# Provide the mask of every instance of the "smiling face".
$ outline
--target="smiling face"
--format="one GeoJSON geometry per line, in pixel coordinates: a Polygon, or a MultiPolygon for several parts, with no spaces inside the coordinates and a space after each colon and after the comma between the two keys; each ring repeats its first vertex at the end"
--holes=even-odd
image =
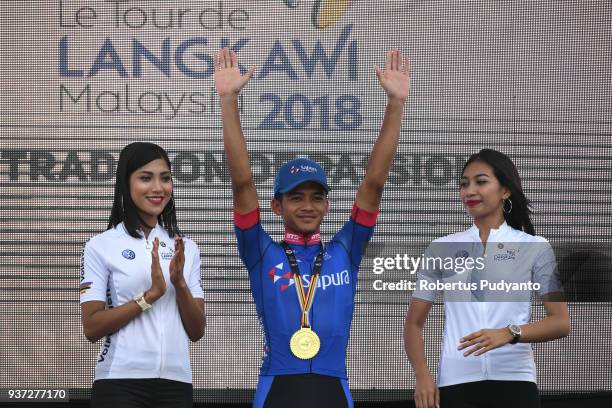
{"type": "Polygon", "coordinates": [[[492,167],[485,163],[480,161],[474,161],[467,166],[464,171],[460,181],[460,197],[465,209],[473,218],[475,222],[486,220],[492,221],[495,224],[502,224],[504,219],[503,212],[503,201],[511,195],[509,189],[501,185],[495,175],[492,167]]]}
{"type": "Polygon", "coordinates": [[[282,194],[281,200],[273,199],[271,205],[274,213],[282,217],[286,228],[294,232],[305,235],[318,232],[320,225],[327,214],[329,209],[329,203],[325,189],[320,184],[313,182],[306,182],[299,185],[288,193],[282,194]]]}
{"type": "Polygon", "coordinates": [[[129,181],[130,191],[130,195],[136,207],[139,217],[143,221],[149,226],[155,226],[158,217],[163,211],[170,200],[173,189],[173,183],[170,170],[165,160],[160,158],[152,161],[134,171],[131,175],[129,181]]]}

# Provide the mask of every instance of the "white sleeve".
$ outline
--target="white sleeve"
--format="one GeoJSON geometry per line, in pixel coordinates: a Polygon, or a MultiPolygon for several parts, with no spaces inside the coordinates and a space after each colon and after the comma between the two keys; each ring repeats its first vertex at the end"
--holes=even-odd
{"type": "Polygon", "coordinates": [[[103,259],[90,239],[84,246],[81,261],[80,286],[79,285],[80,299],[80,303],[91,301],[106,301],[106,296],[109,272],[103,259]]]}
{"type": "Polygon", "coordinates": [[[199,249],[196,243],[191,240],[191,256],[192,260],[191,265],[191,269],[188,276],[186,276],[188,286],[193,297],[196,298],[204,298],[204,296],[201,284],[201,280],[200,267],[201,265],[199,249]]]}
{"type": "Polygon", "coordinates": [[[431,266],[426,260],[427,258],[434,257],[433,248],[434,243],[432,242],[424,252],[420,268],[417,274],[416,287],[413,292],[412,297],[432,302],[435,301],[440,291],[438,290],[431,290],[424,287],[424,284],[435,283],[439,280],[440,275],[439,271],[435,269],[435,261],[431,266]]]}
{"type": "Polygon", "coordinates": [[[546,241],[536,243],[540,249],[532,270],[532,281],[539,284],[540,288],[538,292],[540,296],[553,292],[563,292],[554,252],[552,246],[546,241]]]}

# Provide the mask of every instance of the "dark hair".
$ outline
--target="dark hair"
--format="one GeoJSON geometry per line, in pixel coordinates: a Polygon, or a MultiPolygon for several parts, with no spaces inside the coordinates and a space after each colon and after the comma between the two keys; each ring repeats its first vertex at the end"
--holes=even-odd
{"type": "MultiPolygon", "coordinates": [[[[130,236],[137,238],[143,238],[141,227],[144,222],[139,216],[137,210],[130,193],[129,179],[134,171],[152,161],[160,158],[164,160],[171,170],[171,164],[167,154],[160,146],[151,143],[137,142],[128,145],[124,147],[120,154],[116,172],[116,178],[113,205],[108,225],[108,229],[115,227],[123,222],[126,229],[130,236]]],[[[174,203],[174,196],[172,193],[170,202],[166,206],[163,211],[158,217],[158,221],[168,232],[171,237],[175,235],[181,235],[177,225],[176,210],[174,203]]]]}
{"type": "Polygon", "coordinates": [[[503,215],[507,224],[516,229],[521,230],[531,235],[535,235],[535,231],[530,216],[532,214],[530,202],[526,197],[523,191],[519,174],[517,168],[509,157],[498,151],[491,149],[482,149],[477,153],[472,155],[467,161],[462,170],[462,174],[468,165],[473,162],[482,162],[488,165],[493,169],[494,173],[500,184],[510,190],[510,199],[512,204],[510,212],[504,211],[503,215]]]}

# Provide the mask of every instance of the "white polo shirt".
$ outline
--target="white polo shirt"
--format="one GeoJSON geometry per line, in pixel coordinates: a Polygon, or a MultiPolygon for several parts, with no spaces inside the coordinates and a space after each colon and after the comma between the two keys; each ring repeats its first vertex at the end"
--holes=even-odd
{"type": "Polygon", "coordinates": [[[536,370],[531,347],[528,343],[507,344],[478,356],[463,357],[465,350],[457,350],[461,337],[484,328],[504,328],[511,324],[523,325],[529,322],[531,317],[530,286],[540,295],[561,291],[554,253],[549,243],[542,236],[533,236],[513,228],[504,223],[497,229],[492,229],[485,247],[480,239],[478,227],[473,226],[466,231],[442,237],[431,243],[423,257],[450,259],[467,258],[480,258],[480,264],[475,264],[466,270],[461,268],[459,273],[455,264],[452,268],[433,263],[427,268],[421,268],[417,276],[417,286],[412,295],[417,298],[433,302],[440,292],[443,296],[445,309],[445,325],[438,374],[438,387],[485,380],[536,381],[536,370]],[[440,290],[421,287],[421,283],[432,284],[438,281],[446,284],[463,282],[463,286],[444,287],[440,290]],[[483,282],[488,282],[524,285],[492,289],[481,286],[483,282]]]}
{"type": "MultiPolygon", "coordinates": [[[[161,378],[191,383],[192,377],[189,355],[189,340],[182,323],[176,299],[176,293],[169,276],[169,265],[174,253],[174,239],[170,238],[166,230],[158,224],[150,233],[147,239],[132,238],[121,223],[117,226],[91,238],[84,246],[81,267],[80,303],[91,301],[104,301],[109,309],[132,301],[135,296],[151,288],[151,252],[154,239],[159,236],[159,254],[161,266],[166,283],[166,293],[154,303],[152,308],[139,315],[115,333],[106,337],[101,347],[95,371],[95,379],[118,378],[161,378]]],[[[185,262],[183,271],[186,283],[194,297],[204,298],[200,280],[200,260],[198,247],[192,240],[185,238],[185,262]]]]}

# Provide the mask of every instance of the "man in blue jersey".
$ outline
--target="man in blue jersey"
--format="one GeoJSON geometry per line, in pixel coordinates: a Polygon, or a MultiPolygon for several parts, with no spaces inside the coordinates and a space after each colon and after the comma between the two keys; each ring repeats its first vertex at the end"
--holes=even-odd
{"type": "Polygon", "coordinates": [[[319,228],[329,209],[327,178],[322,167],[311,160],[300,158],[284,163],[277,172],[271,204],[274,213],[281,216],[285,227],[284,240],[276,243],[261,226],[258,197],[252,174],[246,145],[241,127],[238,106],[238,94],[254,74],[254,68],[241,76],[236,55],[225,47],[215,56],[215,86],[221,100],[223,124],[224,147],[232,183],[235,228],[241,258],[248,270],[252,294],[265,336],[265,352],[254,402],[255,408],[298,407],[353,407],[352,399],[348,388],[345,361],[359,268],[362,252],[372,235],[385,182],[398,146],[403,108],[409,93],[408,63],[397,49],[388,52],[384,71],[375,66],[376,75],[387,96],[387,105],[381,130],[370,155],[365,176],[357,192],[350,219],[326,245],[321,244],[319,228]]]}

